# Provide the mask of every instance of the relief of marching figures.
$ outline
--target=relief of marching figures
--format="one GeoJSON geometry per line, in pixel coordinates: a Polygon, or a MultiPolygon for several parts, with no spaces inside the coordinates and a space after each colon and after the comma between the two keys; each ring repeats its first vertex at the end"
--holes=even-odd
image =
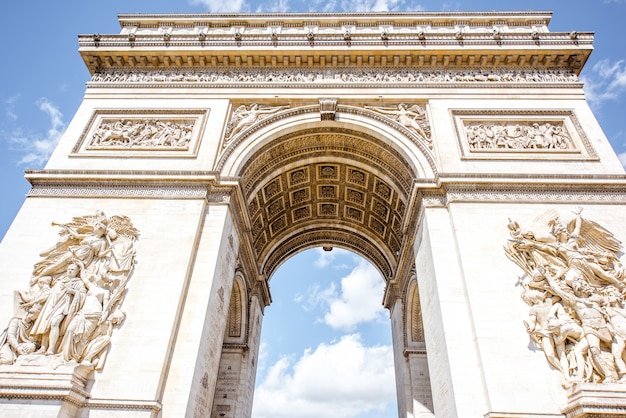
{"type": "Polygon", "coordinates": [[[482,150],[501,149],[526,149],[565,150],[574,148],[572,139],[564,127],[560,124],[546,122],[541,124],[536,122],[514,123],[507,122],[503,123],[486,123],[478,122],[466,126],[466,134],[470,149],[482,150]]]}
{"type": "Polygon", "coordinates": [[[269,70],[265,68],[234,71],[205,70],[199,71],[150,71],[146,70],[97,72],[93,74],[91,81],[101,83],[114,83],[118,82],[133,83],[155,83],[166,82],[183,83],[187,82],[214,83],[303,83],[309,85],[320,83],[336,82],[341,84],[348,83],[443,83],[493,83],[497,82],[518,83],[556,82],[569,83],[578,81],[576,74],[571,71],[534,70],[530,71],[495,70],[438,71],[380,70],[356,70],[343,68],[335,70],[269,70]]]}
{"type": "Polygon", "coordinates": [[[91,139],[89,146],[95,148],[104,147],[154,147],[187,148],[188,144],[191,139],[192,132],[194,125],[194,121],[179,121],[152,119],[130,120],[119,119],[117,120],[103,120],[91,139]]]}
{"type": "Polygon", "coordinates": [[[531,338],[543,351],[549,364],[562,373],[564,388],[578,382],[605,383],[626,381],[626,365],[624,361],[626,334],[626,271],[619,258],[622,254],[621,242],[610,232],[596,222],[583,218],[579,207],[570,217],[562,218],[556,211],[550,210],[536,218],[532,224],[524,227],[511,220],[508,225],[511,237],[504,248],[507,256],[525,272],[520,281],[523,288],[522,299],[530,306],[528,319],[523,322],[531,338]]]}
{"type": "Polygon", "coordinates": [[[127,216],[108,216],[99,211],[94,215],[76,217],[70,222],[64,224],[52,223],[61,228],[56,245],[40,254],[43,259],[35,264],[28,289],[18,291],[19,309],[20,314],[10,320],[8,325],[0,337],[0,364],[29,364],[44,365],[62,362],[80,364],[99,370],[103,367],[110,343],[113,330],[124,321],[125,315],[121,307],[135,262],[135,243],[139,234],[127,216]]]}

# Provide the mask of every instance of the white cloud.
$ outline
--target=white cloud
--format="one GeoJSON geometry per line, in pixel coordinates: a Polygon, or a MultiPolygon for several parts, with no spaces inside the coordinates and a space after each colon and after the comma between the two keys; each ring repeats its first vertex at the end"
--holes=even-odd
{"type": "Polygon", "coordinates": [[[21,94],[17,94],[10,97],[6,98],[4,102],[6,106],[5,111],[5,115],[6,115],[8,119],[10,119],[14,121],[18,119],[18,115],[14,112],[14,106],[21,96],[21,94]]]}
{"type": "Polygon", "coordinates": [[[305,311],[311,311],[320,306],[326,305],[330,301],[338,298],[337,293],[336,284],[332,281],[326,289],[320,289],[320,285],[316,284],[310,287],[306,291],[306,296],[299,294],[295,295],[294,301],[302,306],[305,311]]]}
{"type": "Polygon", "coordinates": [[[8,140],[13,149],[25,154],[18,163],[21,164],[39,167],[46,163],[55,148],[64,132],[66,127],[62,114],[55,105],[45,98],[42,98],[37,101],[37,105],[50,119],[49,129],[43,134],[24,134],[21,130],[17,130],[8,135],[8,140]]]}
{"type": "Polygon", "coordinates": [[[349,251],[343,249],[337,248],[333,248],[332,251],[325,251],[320,247],[314,249],[318,256],[316,260],[314,261],[314,265],[319,268],[324,268],[331,264],[337,257],[342,256],[349,255],[353,256],[354,254],[349,251]]]}
{"type": "Polygon", "coordinates": [[[608,101],[620,99],[626,91],[626,66],[624,60],[620,60],[615,62],[606,59],[598,62],[591,67],[591,72],[581,76],[581,80],[585,83],[584,90],[587,99],[592,106],[600,106],[608,101]]]}
{"type": "Polygon", "coordinates": [[[371,12],[388,11],[395,10],[400,0],[354,0],[350,2],[352,9],[356,12],[371,12]]]}
{"type": "Polygon", "coordinates": [[[335,344],[321,344],[313,351],[307,350],[299,360],[291,367],[291,362],[286,358],[281,359],[271,366],[266,377],[255,390],[253,412],[254,418],[306,418],[335,417],[350,418],[372,413],[381,416],[389,406],[395,402],[395,382],[392,350],[390,346],[377,346],[367,347],[363,345],[358,334],[345,335],[335,344]]]}
{"type": "MultiPolygon", "coordinates": [[[[327,306],[326,312],[320,320],[334,329],[352,331],[360,323],[385,320],[385,311],[382,305],[382,300],[384,289],[384,281],[377,270],[364,259],[360,258],[355,268],[346,276],[341,279],[341,286],[339,290],[334,282],[322,290],[319,286],[313,286],[307,289],[305,302],[303,308],[308,311],[320,306],[327,306]]],[[[305,298],[300,295],[296,297],[296,302],[303,302],[305,298]]]]}
{"type": "Polygon", "coordinates": [[[289,6],[290,0],[276,0],[268,4],[260,3],[259,4],[255,12],[260,13],[266,12],[273,13],[280,13],[289,12],[290,8],[289,6]]]}
{"type": "Polygon", "coordinates": [[[324,323],[335,329],[351,330],[360,323],[384,320],[385,312],[382,303],[382,299],[384,291],[384,281],[377,270],[368,262],[361,260],[355,269],[341,281],[341,294],[339,298],[329,300],[329,310],[324,316],[324,323]]]}
{"type": "Polygon", "coordinates": [[[313,0],[310,4],[309,11],[320,12],[374,12],[397,11],[417,11],[422,10],[421,6],[407,2],[406,0],[313,0]]]}
{"type": "Polygon", "coordinates": [[[224,13],[239,12],[243,11],[246,4],[243,0],[231,0],[227,1],[221,0],[189,0],[189,4],[194,5],[201,5],[206,7],[209,12],[214,13],[224,13]]]}

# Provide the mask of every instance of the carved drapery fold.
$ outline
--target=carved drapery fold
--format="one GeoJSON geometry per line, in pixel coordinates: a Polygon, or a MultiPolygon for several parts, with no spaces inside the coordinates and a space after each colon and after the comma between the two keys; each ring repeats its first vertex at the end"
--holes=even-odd
{"type": "Polygon", "coordinates": [[[59,362],[79,364],[98,370],[103,368],[114,328],[119,327],[125,319],[125,314],[121,309],[126,292],[127,284],[133,272],[135,261],[135,243],[139,234],[128,217],[117,215],[109,217],[99,210],[93,215],[75,217],[69,222],[52,224],[61,228],[58,241],[49,249],[41,253],[43,259],[35,264],[29,288],[18,292],[19,307],[17,316],[12,318],[0,343],[0,364],[23,364],[53,366],[59,362]]]}
{"type": "Polygon", "coordinates": [[[572,217],[566,218],[551,209],[536,218],[532,224],[523,227],[516,221],[510,221],[508,225],[511,237],[504,247],[506,255],[525,272],[525,276],[520,280],[523,289],[522,298],[529,306],[529,316],[524,322],[531,339],[542,349],[549,364],[563,374],[563,384],[566,388],[576,383],[623,382],[626,375],[626,364],[623,359],[626,337],[626,270],[620,260],[622,248],[621,242],[609,231],[594,221],[583,218],[579,207],[572,217]]]}

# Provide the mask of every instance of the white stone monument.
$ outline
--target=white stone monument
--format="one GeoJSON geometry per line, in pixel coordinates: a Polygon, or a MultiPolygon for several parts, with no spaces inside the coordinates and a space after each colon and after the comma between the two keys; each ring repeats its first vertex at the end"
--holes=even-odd
{"type": "Polygon", "coordinates": [[[340,14],[120,15],[121,33],[79,35],[79,51],[92,75],[81,105],[45,168],[25,173],[33,187],[0,247],[0,318],[7,326],[0,345],[0,414],[4,417],[250,417],[264,308],[271,303],[269,281],[279,265],[298,251],[319,246],[346,248],[370,260],[387,281],[383,303],[390,313],[400,417],[625,417],[626,272],[621,241],[626,238],[626,174],[586,102],[578,76],[592,49],[593,34],[549,32],[550,12],[418,13],[340,14]]]}

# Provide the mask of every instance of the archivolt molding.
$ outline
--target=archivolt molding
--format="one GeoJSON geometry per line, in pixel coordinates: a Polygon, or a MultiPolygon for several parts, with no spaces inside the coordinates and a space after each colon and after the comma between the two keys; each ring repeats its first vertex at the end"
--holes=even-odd
{"type": "Polygon", "coordinates": [[[292,162],[297,162],[305,160],[324,161],[347,161],[356,168],[366,169],[370,167],[381,177],[390,179],[395,185],[400,188],[405,196],[409,194],[412,184],[413,174],[400,155],[389,148],[385,149],[373,138],[349,130],[341,129],[323,128],[325,129],[310,129],[298,132],[292,136],[285,137],[274,140],[271,146],[261,152],[257,152],[243,170],[242,186],[245,193],[257,193],[261,183],[267,176],[292,162]]]}
{"type": "MultiPolygon", "coordinates": [[[[402,138],[407,138],[416,149],[412,152],[420,154],[416,160],[423,160],[427,166],[422,168],[424,172],[420,174],[428,177],[436,175],[438,169],[431,151],[430,138],[423,138],[414,130],[401,124],[394,118],[366,108],[367,104],[363,104],[363,107],[342,105],[337,105],[335,120],[341,122],[350,115],[351,122],[357,123],[352,116],[376,122],[384,125],[402,138]]],[[[294,118],[319,114],[320,108],[319,103],[314,105],[306,105],[277,111],[268,116],[258,120],[253,124],[243,129],[236,135],[224,140],[224,149],[215,167],[215,171],[222,171],[237,149],[245,143],[249,142],[250,138],[262,129],[273,125],[278,126],[283,123],[294,118]]],[[[320,125],[320,128],[310,128],[308,132],[341,132],[338,128],[331,125],[320,125]]],[[[372,142],[380,142],[376,138],[364,132],[357,132],[355,124],[355,136],[368,139],[372,142]]],[[[313,121],[306,118],[309,123],[313,121]]],[[[316,120],[321,122],[321,117],[316,120]]],[[[346,128],[341,128],[346,132],[346,128]]],[[[387,143],[385,148],[389,148],[387,143]]]]}
{"type": "MultiPolygon", "coordinates": [[[[335,239],[326,232],[327,227],[360,236],[367,236],[369,241],[375,242],[387,259],[386,263],[379,262],[379,269],[387,275],[394,272],[382,264],[395,266],[404,246],[407,211],[415,176],[401,155],[390,149],[386,150],[374,139],[341,129],[336,129],[320,133],[316,128],[274,140],[251,156],[241,170],[243,174],[240,183],[250,223],[251,246],[261,263],[277,248],[305,229],[320,230],[314,241],[327,245],[335,239]]],[[[371,251],[354,249],[376,259],[371,251]]],[[[262,269],[264,274],[269,275],[274,266],[262,269]]]]}
{"type": "MultiPolygon", "coordinates": [[[[283,248],[291,248],[293,237],[310,227],[307,238],[318,245],[331,245],[337,238],[328,233],[329,228],[347,236],[336,245],[350,248],[370,259],[387,278],[392,276],[406,246],[407,206],[413,202],[414,182],[426,174],[432,179],[437,171],[429,147],[427,114],[423,105],[407,102],[408,112],[419,111],[420,125],[415,127],[395,118],[404,105],[392,104],[370,109],[357,106],[337,105],[335,120],[322,120],[320,100],[314,105],[305,105],[293,108],[277,103],[255,105],[255,110],[266,109],[266,114],[260,117],[252,116],[253,124],[241,124],[237,118],[230,125],[237,132],[227,135],[223,154],[215,168],[231,176],[240,175],[241,196],[251,252],[259,264],[259,271],[269,277],[274,270],[290,253],[283,248]],[[344,243],[356,240],[375,242],[376,250],[360,244],[355,249],[344,243]],[[392,140],[385,138],[385,131],[400,139],[392,140]]],[[[233,113],[240,112],[244,115],[253,108],[250,104],[234,103],[233,113]]],[[[301,247],[295,246],[291,251],[300,251],[301,247]]]]}
{"type": "Polygon", "coordinates": [[[296,234],[272,250],[269,256],[262,266],[262,270],[267,277],[270,277],[283,262],[288,258],[298,253],[307,249],[322,246],[326,246],[342,248],[353,251],[367,259],[377,268],[385,280],[389,279],[392,275],[394,266],[389,261],[384,252],[366,236],[335,227],[321,227],[316,229],[300,232],[296,234]]]}

